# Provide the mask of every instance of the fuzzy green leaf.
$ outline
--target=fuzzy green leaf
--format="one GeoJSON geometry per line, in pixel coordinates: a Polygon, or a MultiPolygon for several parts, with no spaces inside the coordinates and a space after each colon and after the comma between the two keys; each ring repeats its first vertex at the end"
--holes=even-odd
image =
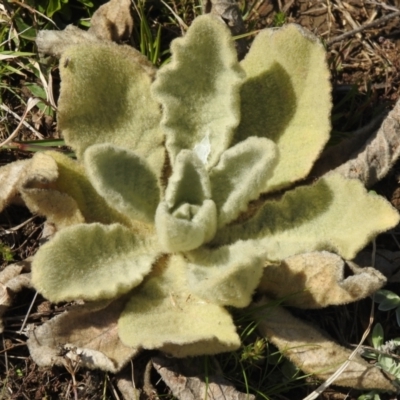
{"type": "Polygon", "coordinates": [[[188,290],[186,279],[186,263],[183,256],[172,256],[162,271],[149,278],[139,287],[134,291],[131,299],[128,303],[119,320],[119,334],[123,343],[134,348],[139,347],[147,349],[160,349],[178,357],[182,357],[217,353],[237,349],[240,345],[240,341],[229,313],[223,308],[199,298],[188,290]]]}
{"type": "Polygon", "coordinates": [[[40,215],[46,216],[49,222],[54,224],[59,229],[72,225],[84,222],[84,218],[75,199],[68,194],[60,192],[57,183],[59,176],[58,165],[55,159],[49,154],[39,152],[32,158],[28,168],[26,168],[25,176],[20,189],[22,197],[26,205],[31,211],[40,215]]]}
{"type": "Polygon", "coordinates": [[[278,161],[278,155],[276,149],[276,145],[271,141],[264,138],[251,137],[230,148],[223,153],[219,162],[210,172],[210,178],[212,190],[212,198],[216,204],[218,211],[218,224],[220,227],[230,222],[238,217],[240,213],[246,210],[249,201],[257,199],[264,188],[267,180],[272,176],[275,165],[278,161]]]}
{"type": "Polygon", "coordinates": [[[156,251],[148,239],[144,240],[138,237],[128,229],[119,224],[107,225],[96,224],[77,225],[63,229],[49,242],[43,245],[35,256],[32,268],[32,280],[34,287],[48,299],[54,302],[67,301],[81,299],[92,301],[115,298],[127,292],[141,283],[145,275],[149,273],[158,256],[156,251]]]}
{"type": "Polygon", "coordinates": [[[246,242],[238,242],[230,246],[222,247],[216,250],[210,250],[202,248],[192,252],[186,253],[189,262],[187,272],[189,289],[197,296],[211,303],[226,306],[231,306],[242,308],[249,305],[255,290],[259,283],[264,269],[264,258],[259,256],[252,243],[246,242]]]}
{"type": "Polygon", "coordinates": [[[146,158],[156,172],[160,173],[164,160],[164,150],[162,144],[164,138],[159,128],[161,114],[159,106],[150,94],[150,86],[152,79],[145,70],[136,60],[136,52],[127,46],[119,46],[113,43],[101,43],[93,42],[88,44],[84,43],[68,47],[64,53],[60,63],[60,70],[62,82],[59,104],[59,126],[62,131],[67,143],[73,147],[80,159],[86,148],[94,144],[108,142],[134,151],[139,155],[146,158]]]}
{"type": "Polygon", "coordinates": [[[241,89],[241,122],[235,134],[235,141],[241,141],[250,136],[268,137],[278,145],[280,158],[273,175],[263,190],[268,191],[283,187],[306,176],[329,138],[331,101],[330,94],[329,71],[325,60],[326,56],[323,46],[319,43],[317,38],[296,25],[290,24],[280,29],[267,29],[260,32],[255,39],[249,52],[241,64],[248,76],[241,89]]]}
{"type": "Polygon", "coordinates": [[[104,197],[108,204],[133,219],[143,220],[147,222],[154,222],[155,211],[160,199],[160,192],[157,177],[144,159],[131,151],[116,147],[109,144],[101,144],[89,147],[85,153],[84,157],[85,165],[88,175],[93,185],[99,194],[104,197]]]}
{"type": "Polygon", "coordinates": [[[166,146],[173,163],[182,148],[193,150],[204,141],[209,143],[210,155],[205,154],[204,161],[211,166],[216,164],[221,153],[230,145],[233,131],[239,123],[240,111],[239,86],[244,76],[238,62],[235,47],[229,30],[224,23],[214,16],[208,15],[197,17],[184,37],[174,40],[171,46],[172,62],[160,70],[152,88],[155,98],[164,106],[164,115],[162,124],[167,134],[166,146]]]}
{"type": "Polygon", "coordinates": [[[278,201],[267,201],[259,211],[249,220],[221,229],[212,243],[220,245],[234,242],[239,239],[256,241],[258,251],[265,252],[266,259],[273,261],[279,261],[293,255],[305,252],[327,250],[339,253],[344,259],[352,259],[371,240],[378,234],[395,226],[399,221],[399,214],[384,198],[372,193],[368,193],[360,181],[347,179],[338,174],[332,173],[319,180],[315,185],[300,187],[288,192],[278,201]]]}
{"type": "Polygon", "coordinates": [[[191,150],[182,150],[176,159],[173,172],[169,180],[165,195],[165,201],[161,202],[157,208],[155,221],[158,237],[161,245],[164,250],[172,252],[193,250],[208,241],[212,239],[216,231],[217,217],[217,212],[215,204],[210,198],[211,192],[209,179],[203,163],[199,159],[191,150]]]}
{"type": "MultiPolygon", "coordinates": [[[[86,223],[99,222],[106,224],[115,223],[120,223],[129,226],[133,223],[125,216],[118,212],[107,204],[104,198],[98,194],[89,180],[82,164],[59,152],[53,151],[44,153],[49,156],[56,162],[58,175],[57,180],[52,183],[52,189],[57,190],[69,196],[76,202],[78,207],[84,218],[86,223]]],[[[52,196],[49,191],[46,196],[52,196]]]]}

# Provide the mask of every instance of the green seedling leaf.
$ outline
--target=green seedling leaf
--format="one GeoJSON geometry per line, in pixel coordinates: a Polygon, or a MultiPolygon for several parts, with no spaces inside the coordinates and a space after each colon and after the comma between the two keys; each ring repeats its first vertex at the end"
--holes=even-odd
{"type": "Polygon", "coordinates": [[[386,311],[394,309],[399,307],[400,305],[400,298],[396,298],[398,299],[386,299],[382,301],[379,305],[378,309],[382,311],[386,311]]]}
{"type": "Polygon", "coordinates": [[[158,259],[158,253],[148,240],[142,239],[120,224],[107,225],[96,224],[77,225],[63,229],[49,242],[42,246],[36,254],[32,267],[32,282],[36,289],[48,299],[54,302],[69,301],[76,299],[95,301],[115,298],[127,292],[141,283],[145,275],[151,271],[153,263],[158,259]]]}
{"type": "Polygon", "coordinates": [[[382,326],[380,323],[376,323],[372,331],[372,335],[371,340],[374,348],[377,349],[378,349],[383,345],[384,341],[384,334],[382,326]]]}
{"type": "Polygon", "coordinates": [[[53,15],[53,14],[60,10],[62,6],[60,0],[48,0],[46,12],[46,14],[50,19],[53,15]]]}
{"type": "Polygon", "coordinates": [[[241,122],[235,134],[235,141],[241,141],[250,136],[266,137],[274,141],[278,146],[280,159],[273,176],[267,183],[264,190],[269,191],[287,186],[307,175],[329,138],[330,128],[329,118],[331,107],[329,72],[325,59],[325,51],[318,39],[295,24],[290,24],[280,29],[270,29],[261,31],[254,40],[249,52],[241,64],[247,75],[241,89],[241,122]]]}
{"type": "Polygon", "coordinates": [[[215,165],[221,153],[230,146],[233,133],[239,122],[240,110],[239,87],[244,75],[238,63],[233,41],[229,30],[224,23],[217,18],[208,14],[196,18],[185,36],[174,41],[171,46],[172,56],[172,61],[158,72],[156,80],[153,85],[152,90],[155,97],[164,107],[162,125],[167,134],[166,146],[173,164],[181,149],[188,149],[192,150],[206,138],[210,143],[210,153],[205,161],[208,166],[215,165]]]}
{"type": "Polygon", "coordinates": [[[379,290],[375,295],[374,300],[376,303],[380,303],[378,309],[382,311],[386,311],[394,309],[398,307],[400,307],[400,297],[396,294],[388,290],[379,290]]]}
{"type": "Polygon", "coordinates": [[[153,223],[156,209],[160,199],[160,191],[157,177],[144,158],[142,158],[131,151],[108,144],[100,144],[89,147],[85,153],[84,158],[87,173],[94,187],[97,191],[107,202],[110,206],[133,219],[137,219],[153,223]]]}

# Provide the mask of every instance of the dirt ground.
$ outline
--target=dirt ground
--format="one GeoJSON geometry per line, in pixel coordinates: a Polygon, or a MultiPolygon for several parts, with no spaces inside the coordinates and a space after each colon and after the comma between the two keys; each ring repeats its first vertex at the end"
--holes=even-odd
{"type": "MultiPolygon", "coordinates": [[[[283,22],[295,22],[308,29],[321,38],[327,49],[327,58],[332,74],[333,130],[339,137],[359,128],[391,108],[400,95],[400,0],[377,1],[371,0],[255,0],[247,9],[251,16],[246,24],[249,31],[278,25],[283,22]]],[[[21,328],[30,329],[64,310],[66,305],[54,306],[28,289],[16,296],[13,305],[5,314],[5,329],[0,340],[0,399],[27,399],[31,400],[52,399],[123,399],[116,383],[118,378],[110,374],[76,368],[40,368],[33,363],[25,346],[26,336],[21,328]]],[[[32,216],[24,207],[12,206],[0,214],[0,242],[12,248],[14,260],[22,260],[34,254],[39,244],[44,222],[40,217],[32,216]]],[[[315,322],[322,322],[323,327],[342,343],[356,343],[368,314],[368,305],[362,302],[355,305],[325,310],[323,315],[314,312],[302,316],[315,322]]],[[[152,354],[144,353],[122,373],[135,376],[135,381],[140,388],[149,378],[161,397],[171,399],[168,390],[155,373],[146,377],[144,371],[152,354]]],[[[28,119],[45,137],[57,137],[56,120],[33,113],[28,119]]],[[[398,206],[400,197],[397,178],[400,168],[396,166],[393,173],[377,188],[398,206]]],[[[278,399],[300,399],[306,396],[316,385],[305,386],[270,397],[278,399]]],[[[358,392],[335,388],[329,390],[322,396],[326,399],[357,399],[358,392]]],[[[0,166],[12,161],[31,156],[24,152],[7,150],[0,152],[0,166]]],[[[21,129],[20,139],[31,139],[33,135],[27,130],[21,129]]],[[[6,122],[12,131],[19,122],[11,117],[6,122]]],[[[395,246],[384,238],[379,241],[380,245],[391,249],[395,246]]],[[[12,110],[15,103],[11,96],[2,99],[12,110]]],[[[148,386],[141,398],[155,398],[148,386]]],[[[10,263],[3,252],[2,268],[10,263]]],[[[58,80],[55,72],[54,93],[58,91],[58,80]]],[[[392,322],[387,321],[388,330],[397,328],[392,322]]],[[[24,85],[24,81],[18,79],[11,84],[24,85]]]]}

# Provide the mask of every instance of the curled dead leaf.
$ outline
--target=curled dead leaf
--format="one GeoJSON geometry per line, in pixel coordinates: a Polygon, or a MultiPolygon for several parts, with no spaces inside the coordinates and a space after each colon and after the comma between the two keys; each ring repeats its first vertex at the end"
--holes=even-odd
{"type": "Polygon", "coordinates": [[[81,365],[93,369],[97,368],[115,373],[124,367],[129,360],[137,354],[138,350],[124,345],[119,339],[117,325],[118,319],[126,301],[125,297],[110,303],[105,302],[74,306],[68,311],[55,317],[37,328],[31,333],[27,343],[32,357],[39,366],[64,365],[66,357],[76,361],[77,357],[81,365]]]}
{"type": "Polygon", "coordinates": [[[10,265],[0,272],[0,333],[2,333],[4,329],[2,318],[3,314],[11,305],[15,294],[26,288],[31,288],[30,271],[32,258],[30,257],[25,260],[10,265]]]}
{"type": "MultiPolygon", "coordinates": [[[[284,356],[288,358],[305,373],[311,374],[324,381],[331,377],[342,364],[348,360],[352,352],[344,347],[338,345],[329,339],[318,330],[301,320],[294,317],[281,307],[275,305],[268,307],[268,300],[264,299],[255,305],[255,313],[258,320],[258,329],[261,335],[278,347],[284,356]]],[[[334,382],[335,385],[354,388],[362,390],[380,390],[393,392],[397,390],[396,386],[385,376],[379,368],[367,362],[357,354],[349,363],[347,367],[334,382]]]]}
{"type": "Polygon", "coordinates": [[[324,251],[300,254],[290,257],[278,264],[268,265],[264,270],[263,276],[258,291],[280,299],[284,299],[284,304],[301,308],[320,308],[332,305],[344,304],[362,299],[374,293],[386,283],[386,278],[377,270],[369,267],[361,268],[349,261],[345,264],[341,257],[332,253],[324,251]]]}

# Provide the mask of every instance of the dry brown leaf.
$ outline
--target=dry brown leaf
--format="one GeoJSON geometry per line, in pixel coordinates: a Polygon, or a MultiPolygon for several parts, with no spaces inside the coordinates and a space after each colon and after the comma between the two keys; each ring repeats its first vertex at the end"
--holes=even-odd
{"type": "MultiPolygon", "coordinates": [[[[255,305],[255,312],[258,322],[258,329],[261,335],[278,347],[284,356],[288,358],[305,373],[311,374],[324,381],[328,379],[350,356],[352,352],[345,348],[336,344],[325,336],[319,331],[301,320],[294,317],[281,307],[274,305],[268,306],[268,301],[265,299],[255,305]]],[[[333,382],[336,385],[363,390],[371,390],[396,391],[397,389],[391,381],[383,374],[381,370],[363,359],[357,354],[341,375],[333,382]]]]}
{"type": "Polygon", "coordinates": [[[370,251],[363,251],[358,254],[354,260],[358,265],[363,266],[369,266],[373,264],[374,268],[383,274],[388,280],[388,282],[398,282],[400,277],[399,271],[400,265],[400,251],[392,251],[384,249],[378,249],[373,259],[370,251]]]}
{"type": "Polygon", "coordinates": [[[375,131],[368,137],[365,136],[371,131],[367,129],[361,130],[359,135],[347,140],[332,148],[328,148],[314,167],[310,175],[312,177],[318,177],[331,170],[338,172],[344,176],[350,178],[356,178],[362,181],[366,187],[370,187],[385,176],[397,160],[400,154],[400,101],[398,101],[393,109],[385,119],[379,129],[375,131]]]}
{"type": "Polygon", "coordinates": [[[159,356],[152,359],[154,367],[171,390],[174,396],[181,400],[195,400],[207,398],[209,400],[255,400],[255,395],[242,393],[238,391],[226,380],[222,376],[214,375],[208,377],[208,382],[205,381],[204,377],[200,376],[201,367],[199,368],[199,358],[184,359],[168,358],[164,356],[159,356]]]}
{"type": "Polygon", "coordinates": [[[386,278],[379,272],[371,267],[361,268],[351,262],[345,263],[338,255],[324,251],[300,254],[290,257],[278,265],[270,265],[266,267],[259,287],[260,292],[270,295],[276,298],[284,299],[284,304],[306,309],[311,308],[319,308],[334,305],[344,304],[362,299],[374,293],[386,283],[386,278]]]}
{"type": "Polygon", "coordinates": [[[114,41],[116,42],[130,37],[133,27],[133,19],[131,15],[131,0],[111,0],[99,8],[94,14],[91,20],[91,26],[88,32],[94,35],[101,40],[114,41]]]}
{"type": "Polygon", "coordinates": [[[117,386],[122,395],[124,400],[139,400],[140,398],[140,390],[136,389],[133,385],[131,380],[124,376],[117,376],[117,386]]]}
{"type": "MultiPolygon", "coordinates": [[[[237,36],[246,32],[246,29],[242,18],[242,14],[239,7],[239,3],[235,0],[203,0],[203,6],[205,13],[210,13],[218,16],[222,18],[226,23],[230,29],[233,36],[237,36]]],[[[242,38],[243,39],[236,40],[235,43],[239,58],[240,60],[245,56],[247,49],[247,45],[246,40],[242,38]]]]}
{"type": "Polygon", "coordinates": [[[1,184],[0,191],[0,211],[2,211],[8,204],[12,203],[17,196],[19,192],[19,187],[25,175],[25,171],[31,160],[20,160],[4,166],[0,170],[0,180],[1,184]]]}
{"type": "Polygon", "coordinates": [[[30,273],[32,257],[30,257],[25,260],[7,266],[4,270],[0,272],[0,333],[2,333],[4,329],[2,318],[4,313],[12,303],[12,301],[16,293],[20,292],[23,288],[31,288],[30,273]]]}
{"type": "Polygon", "coordinates": [[[111,303],[98,303],[76,306],[35,329],[29,336],[27,343],[32,357],[39,366],[65,365],[65,357],[74,360],[78,359],[81,365],[93,369],[97,368],[115,373],[125,366],[128,361],[137,354],[138,350],[126,346],[119,340],[117,323],[119,316],[125,305],[126,299],[122,298],[111,303]],[[62,350],[66,350],[67,354],[63,354],[62,350]]]}

